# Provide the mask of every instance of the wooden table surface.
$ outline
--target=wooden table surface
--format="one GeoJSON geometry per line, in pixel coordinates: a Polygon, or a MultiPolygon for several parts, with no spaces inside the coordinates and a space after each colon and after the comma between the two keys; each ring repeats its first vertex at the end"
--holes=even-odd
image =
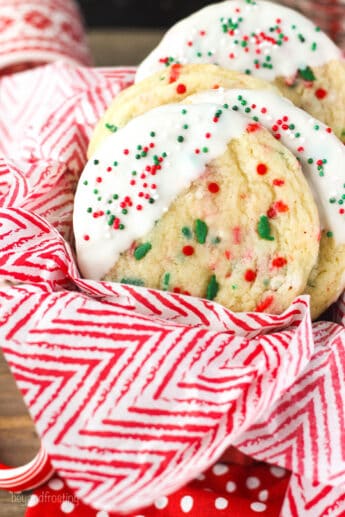
{"type": "MultiPolygon", "coordinates": [[[[39,450],[39,441],[33,425],[7,365],[0,351],[0,462],[13,466],[17,466],[31,460],[39,450]]],[[[113,30],[91,31],[89,35],[89,42],[94,58],[95,65],[101,66],[134,65],[138,64],[158,42],[162,35],[162,31],[156,30],[136,30],[113,30]]],[[[28,494],[11,494],[0,490],[0,517],[24,517],[28,494]]]]}

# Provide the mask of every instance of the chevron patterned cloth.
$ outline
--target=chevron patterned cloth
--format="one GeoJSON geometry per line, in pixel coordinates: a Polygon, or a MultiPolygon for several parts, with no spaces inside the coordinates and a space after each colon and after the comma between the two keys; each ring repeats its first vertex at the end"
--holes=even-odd
{"type": "Polygon", "coordinates": [[[234,314],[213,302],[137,287],[83,280],[78,274],[72,249],[71,222],[74,186],[86,159],[87,144],[93,127],[112,97],[132,82],[134,70],[125,68],[96,70],[58,63],[1,79],[0,144],[3,157],[0,162],[0,276],[11,283],[0,289],[0,338],[4,352],[58,477],[37,491],[29,501],[28,517],[63,514],[104,517],[119,512],[148,517],[202,514],[200,508],[205,505],[204,516],[229,514],[230,508],[242,508],[241,516],[261,513],[272,516],[340,516],[345,514],[345,412],[345,359],[344,300],[339,301],[331,321],[311,322],[307,297],[299,297],[283,315],[234,314]],[[215,464],[228,447],[235,444],[238,449],[258,461],[249,466],[215,464]],[[48,506],[59,491],[54,509],[48,506]],[[51,495],[44,501],[44,491],[51,495]]]}

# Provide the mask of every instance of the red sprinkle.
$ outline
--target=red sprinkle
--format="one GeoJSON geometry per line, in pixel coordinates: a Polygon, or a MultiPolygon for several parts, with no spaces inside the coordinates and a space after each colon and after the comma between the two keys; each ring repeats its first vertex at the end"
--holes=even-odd
{"type": "Polygon", "coordinates": [[[257,306],[255,310],[255,312],[262,312],[266,310],[272,303],[274,299],[275,298],[271,295],[263,299],[257,306]]]}
{"type": "Polygon", "coordinates": [[[279,268],[283,267],[287,264],[287,260],[283,257],[276,257],[276,258],[272,260],[272,266],[275,267],[279,268]]]}
{"type": "Polygon", "coordinates": [[[187,245],[183,247],[182,251],[185,256],[190,256],[194,254],[194,250],[193,246],[187,245]]]}
{"type": "Polygon", "coordinates": [[[84,235],[84,240],[87,241],[90,239],[89,235],[84,235]]]}
{"type": "Polygon", "coordinates": [[[174,293],[179,293],[177,294],[181,293],[181,288],[177,287],[176,286],[173,290],[174,293]]]}
{"type": "Polygon", "coordinates": [[[124,149],[123,153],[126,155],[130,154],[129,153],[129,150],[128,149],[124,149]]]}
{"type": "Polygon", "coordinates": [[[208,184],[208,189],[210,193],[214,194],[219,192],[220,188],[218,184],[214,182],[208,184]]]}
{"type": "Polygon", "coordinates": [[[102,178],[101,177],[97,177],[96,180],[97,183],[101,183],[102,182],[102,178]]]}
{"type": "Polygon", "coordinates": [[[283,213],[288,211],[289,209],[288,205],[286,205],[283,201],[279,200],[274,203],[274,207],[278,212],[283,213]]]}
{"type": "Polygon", "coordinates": [[[332,129],[329,127],[327,127],[326,130],[327,133],[332,133],[332,129]]]}
{"type": "Polygon", "coordinates": [[[169,78],[169,83],[171,83],[175,82],[179,78],[182,66],[181,64],[176,63],[171,66],[169,78]]]}
{"type": "Polygon", "coordinates": [[[176,87],[176,92],[179,94],[184,94],[187,90],[186,86],[182,83],[179,83],[176,87]]]}
{"type": "Polygon", "coordinates": [[[325,89],[321,88],[318,88],[315,92],[315,94],[316,98],[320,99],[320,100],[325,98],[326,97],[328,93],[325,89]]]}
{"type": "Polygon", "coordinates": [[[275,178],[277,179],[274,179],[272,183],[273,183],[274,186],[281,186],[285,184],[285,181],[281,179],[275,178]]]}
{"type": "Polygon", "coordinates": [[[247,269],[244,275],[245,280],[248,282],[253,282],[256,278],[257,274],[254,270],[248,269],[247,269]]]}
{"type": "Polygon", "coordinates": [[[224,255],[225,253],[225,256],[227,259],[228,260],[232,259],[231,258],[231,254],[230,250],[225,250],[224,255]]]}
{"type": "Polygon", "coordinates": [[[277,213],[274,207],[273,206],[268,209],[266,215],[267,213],[267,217],[272,218],[276,217],[277,213]]]}
{"type": "Polygon", "coordinates": [[[260,129],[260,124],[256,123],[249,123],[246,128],[246,130],[249,134],[250,133],[254,132],[260,129]]]}
{"type": "Polygon", "coordinates": [[[267,108],[263,107],[261,110],[261,114],[262,112],[263,114],[267,112],[267,108]]]}
{"type": "Polygon", "coordinates": [[[241,228],[239,227],[234,227],[232,230],[234,244],[240,244],[241,240],[241,228]]]}
{"type": "Polygon", "coordinates": [[[209,132],[205,134],[205,136],[207,139],[211,138],[211,132],[210,134],[209,132]]]}
{"type": "Polygon", "coordinates": [[[267,169],[268,170],[266,165],[262,163],[261,163],[259,164],[258,164],[256,169],[258,174],[261,175],[265,175],[267,173],[267,169]]]}

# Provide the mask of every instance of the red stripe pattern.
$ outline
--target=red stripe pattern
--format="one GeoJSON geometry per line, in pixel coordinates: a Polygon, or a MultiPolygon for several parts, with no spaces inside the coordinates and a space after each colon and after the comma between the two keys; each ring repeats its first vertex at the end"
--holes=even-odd
{"type": "MultiPolygon", "coordinates": [[[[59,103],[45,115],[41,109],[28,128],[24,124],[20,164],[3,160],[0,165],[0,276],[13,284],[0,290],[0,336],[4,352],[36,424],[53,466],[80,500],[98,510],[129,512],[150,504],[158,497],[172,493],[213,464],[230,444],[236,443],[245,453],[295,472],[284,506],[284,516],[318,514],[319,509],[342,504],[343,492],[338,486],[344,482],[344,387],[345,342],[343,300],[337,305],[334,322],[311,323],[307,297],[299,297],[281,317],[255,313],[235,314],[212,302],[133,286],[90,281],[80,278],[69,243],[73,195],[76,179],[85,160],[86,146],[93,126],[104,110],[109,99],[133,79],[133,70],[99,71],[80,69],[59,64],[50,67],[50,77],[58,92],[59,103]]],[[[32,88],[47,76],[48,67],[30,73],[32,88]]]]}

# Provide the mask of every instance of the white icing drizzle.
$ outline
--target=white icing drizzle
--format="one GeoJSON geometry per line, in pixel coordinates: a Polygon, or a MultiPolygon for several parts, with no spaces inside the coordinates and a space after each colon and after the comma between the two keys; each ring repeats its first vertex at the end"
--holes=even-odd
{"type": "Polygon", "coordinates": [[[109,271],[121,253],[130,248],[134,241],[146,235],[169,207],[177,196],[205,171],[206,164],[224,153],[228,142],[244,133],[248,122],[247,118],[230,110],[223,109],[216,103],[202,103],[193,105],[174,104],[162,106],[146,113],[134,119],[123,128],[106,139],[86,166],[81,176],[75,197],[74,212],[74,229],[78,262],[82,274],[87,278],[100,279],[109,271]],[[162,167],[153,174],[145,169],[155,163],[162,167]],[[118,225],[119,221],[126,227],[115,229],[113,224],[118,225]],[[151,200],[145,198],[141,193],[146,194],[151,200]],[[154,156],[159,157],[161,161],[154,160],[154,156]],[[130,197],[132,206],[128,206],[130,197]]]}
{"type": "Polygon", "coordinates": [[[168,31],[160,43],[139,66],[136,77],[136,83],[171,63],[212,63],[271,81],[278,76],[290,77],[309,66],[320,66],[332,60],[342,60],[342,53],[333,42],[310,21],[298,12],[280,5],[264,1],[227,0],[204,8],[179,22],[168,31]]]}
{"type": "Polygon", "coordinates": [[[338,244],[345,244],[345,146],[331,133],[331,129],[312,117],[304,111],[296,107],[287,99],[265,90],[245,90],[239,89],[229,90],[221,89],[198,93],[189,98],[191,103],[214,102],[221,104],[228,103],[230,109],[237,108],[237,112],[245,112],[245,109],[251,109],[247,116],[256,117],[261,125],[265,127],[274,135],[279,135],[280,142],[294,154],[300,161],[303,172],[313,193],[318,208],[322,229],[330,230],[338,244]]]}

